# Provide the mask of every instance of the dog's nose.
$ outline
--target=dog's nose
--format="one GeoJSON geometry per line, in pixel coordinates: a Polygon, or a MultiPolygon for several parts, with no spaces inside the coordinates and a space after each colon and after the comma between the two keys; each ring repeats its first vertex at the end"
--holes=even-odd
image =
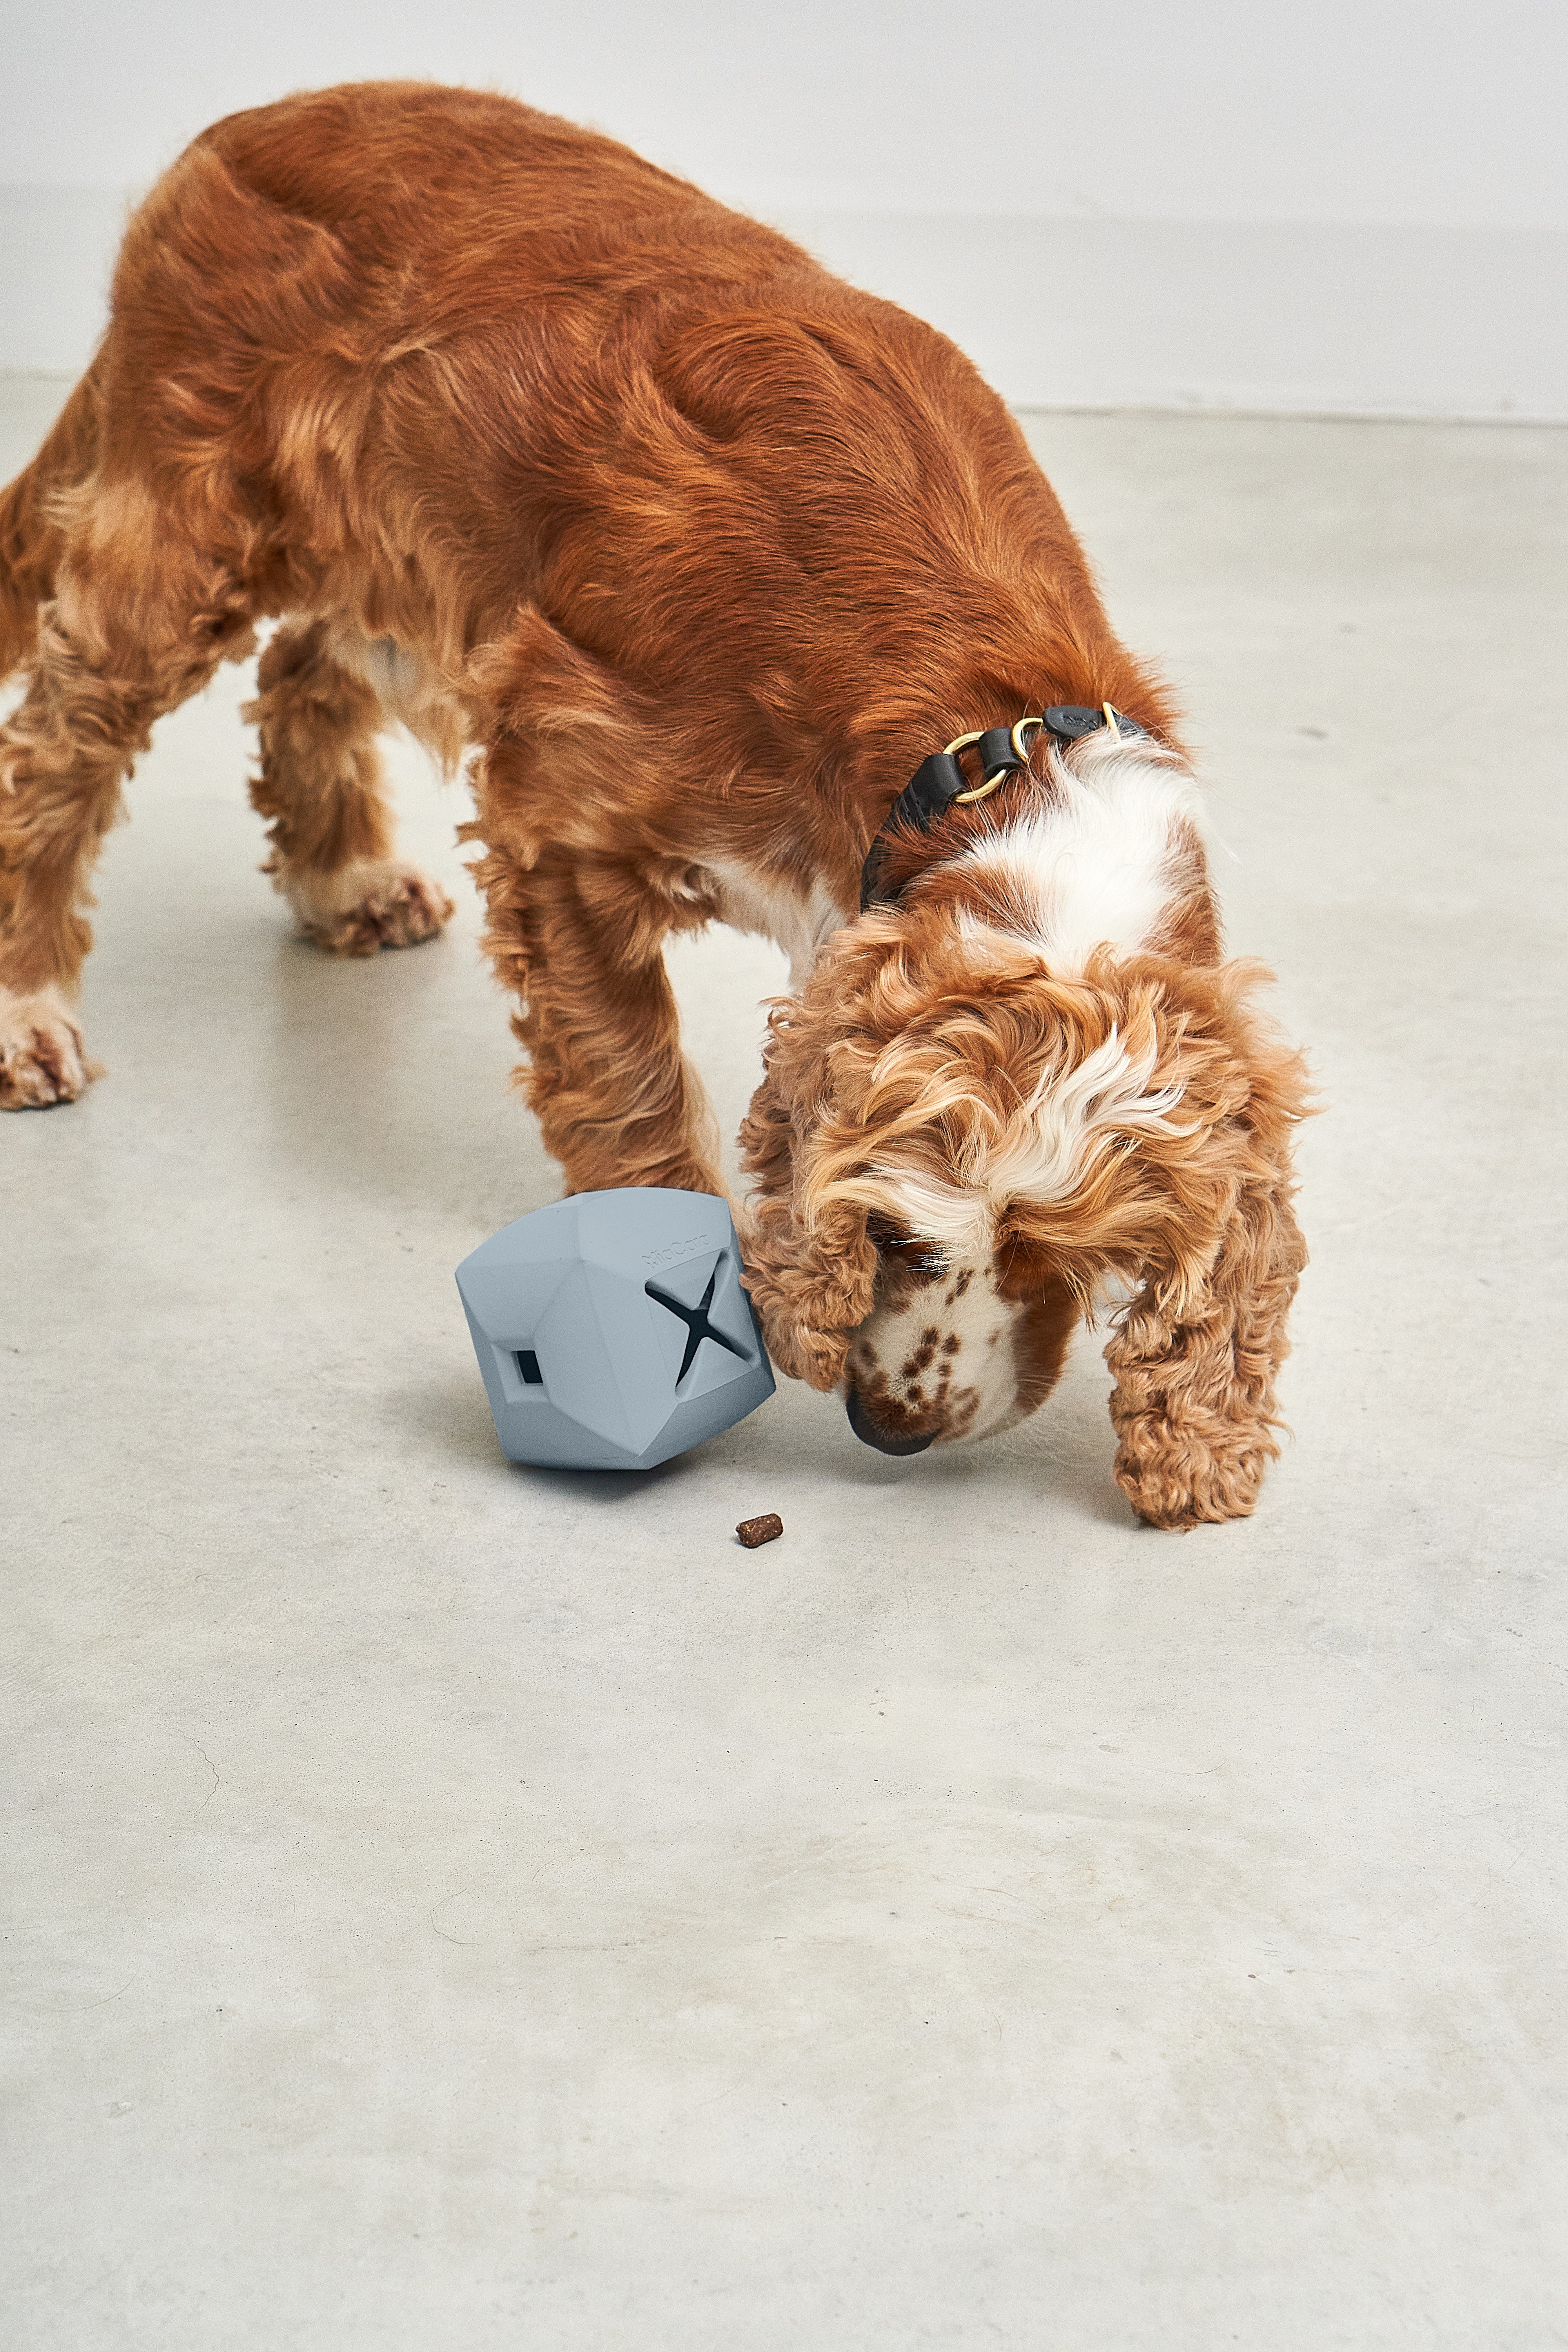
{"type": "Polygon", "coordinates": [[[912,1435],[898,1435],[882,1429],[871,1416],[857,1386],[851,1381],[847,1390],[847,1412],[851,1428],[861,1441],[887,1454],[897,1456],[911,1455],[926,1450],[933,1442],[934,1433],[912,1435]]]}

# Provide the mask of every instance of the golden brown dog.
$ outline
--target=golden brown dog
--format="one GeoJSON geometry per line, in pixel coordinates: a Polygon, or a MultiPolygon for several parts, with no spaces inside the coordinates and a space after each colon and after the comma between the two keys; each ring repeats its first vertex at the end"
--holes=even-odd
{"type": "Polygon", "coordinates": [[[306,930],[340,953],[428,938],[451,910],[439,887],[397,856],[374,738],[389,713],[471,770],[490,954],[520,1001],[529,1097],[572,1189],[650,1184],[719,1191],[708,1111],[682,1054],[661,950],[668,934],[718,919],[773,937],[795,963],[747,1126],[752,1288],[777,1362],[824,1390],[843,1381],[858,1433],[892,1452],[1001,1428],[1034,1410],[1057,1379],[1073,1323],[1108,1289],[1125,1293],[1110,1347],[1120,1482],[1144,1517],[1169,1528],[1248,1512],[1275,1439],[1274,1381],[1303,1249],[1291,1213],[1290,1143],[1304,1074],[1253,1009],[1258,968],[1223,962],[1193,786],[1165,691],[1111,635],[1075,537],[1004,406],[938,333],[835,280],[791,244],[605,140],[497,97],[429,86],[372,83],[304,96],[222,121],[191,146],[132,219],[117,268],[108,335],[38,457],[0,503],[0,673],[27,664],[26,695],[0,738],[0,1102],[16,1108],[69,1099],[90,1075],[74,1009],[95,853],[153,724],[280,617],[259,659],[258,809],[269,820],[273,874],[306,930]],[[859,912],[861,865],[910,771],[954,737],[1037,715],[1049,704],[1125,714],[1071,741],[1037,728],[1016,740],[1027,755],[927,830],[886,836],[879,903],[859,912]]]}

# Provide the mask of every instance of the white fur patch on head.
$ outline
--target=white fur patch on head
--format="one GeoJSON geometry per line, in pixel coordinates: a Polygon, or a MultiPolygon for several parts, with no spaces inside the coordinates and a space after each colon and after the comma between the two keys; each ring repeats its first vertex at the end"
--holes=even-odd
{"type": "MultiPolygon", "coordinates": [[[[957,870],[984,885],[993,884],[1024,919],[1008,919],[1004,928],[1038,950],[1054,974],[1068,978],[1081,973],[1097,948],[1130,954],[1148,945],[1167,912],[1203,819],[1192,775],[1176,755],[1143,739],[1116,740],[1103,730],[1074,745],[1066,757],[1053,745],[1048,764],[1049,797],[1025,817],[979,843],[957,862],[957,870]]],[[[971,917],[960,928],[973,932],[983,928],[971,917]]]]}
{"type": "Polygon", "coordinates": [[[1114,1025],[1103,1042],[1074,1066],[1043,1075],[1026,1106],[996,1146],[982,1148],[968,1176],[996,1211],[1016,1198],[1044,1204],[1065,1199],[1077,1188],[1088,1168],[1120,1139],[1145,1130],[1178,1133],[1168,1115],[1180,1102],[1184,1089],[1179,1080],[1150,1089],[1159,1045],[1152,1035],[1137,1054],[1128,1051],[1114,1025]]]}
{"type": "Polygon", "coordinates": [[[948,1183],[922,1171],[874,1163],[871,1171],[889,1211],[909,1233],[978,1262],[990,1252],[995,1221],[1014,1200],[1042,1205],[1068,1198],[1092,1165],[1121,1140],[1143,1131],[1181,1132],[1169,1117],[1182,1099],[1181,1083],[1150,1087],[1158,1045],[1152,1037],[1136,1054],[1130,1051],[1113,1026],[1106,1039],[1075,1066],[1047,1071],[998,1135],[981,1134],[954,1159],[954,1181],[948,1183]]]}

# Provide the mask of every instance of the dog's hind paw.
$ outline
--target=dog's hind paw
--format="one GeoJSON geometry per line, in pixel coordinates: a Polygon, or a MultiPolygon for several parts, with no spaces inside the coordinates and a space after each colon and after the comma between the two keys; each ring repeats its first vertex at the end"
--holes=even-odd
{"type": "Polygon", "coordinates": [[[60,991],[52,985],[23,994],[0,985],[0,1109],[16,1110],[45,1108],[75,1099],[100,1070],[86,1058],[81,1030],[60,991]]]}
{"type": "Polygon", "coordinates": [[[350,957],[370,957],[384,948],[404,948],[437,937],[454,911],[454,904],[440,885],[417,866],[397,861],[358,861],[331,877],[283,874],[279,882],[296,912],[302,933],[331,954],[350,957]]]}

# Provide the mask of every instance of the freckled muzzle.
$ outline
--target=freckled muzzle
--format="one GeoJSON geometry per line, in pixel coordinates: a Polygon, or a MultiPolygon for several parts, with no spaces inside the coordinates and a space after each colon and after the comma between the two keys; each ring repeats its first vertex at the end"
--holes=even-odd
{"type": "Polygon", "coordinates": [[[883,1429],[873,1419],[858,1386],[852,1378],[847,1385],[847,1413],[852,1430],[862,1442],[889,1455],[899,1456],[911,1455],[925,1451],[934,1441],[934,1432],[920,1434],[898,1434],[883,1429]]]}

